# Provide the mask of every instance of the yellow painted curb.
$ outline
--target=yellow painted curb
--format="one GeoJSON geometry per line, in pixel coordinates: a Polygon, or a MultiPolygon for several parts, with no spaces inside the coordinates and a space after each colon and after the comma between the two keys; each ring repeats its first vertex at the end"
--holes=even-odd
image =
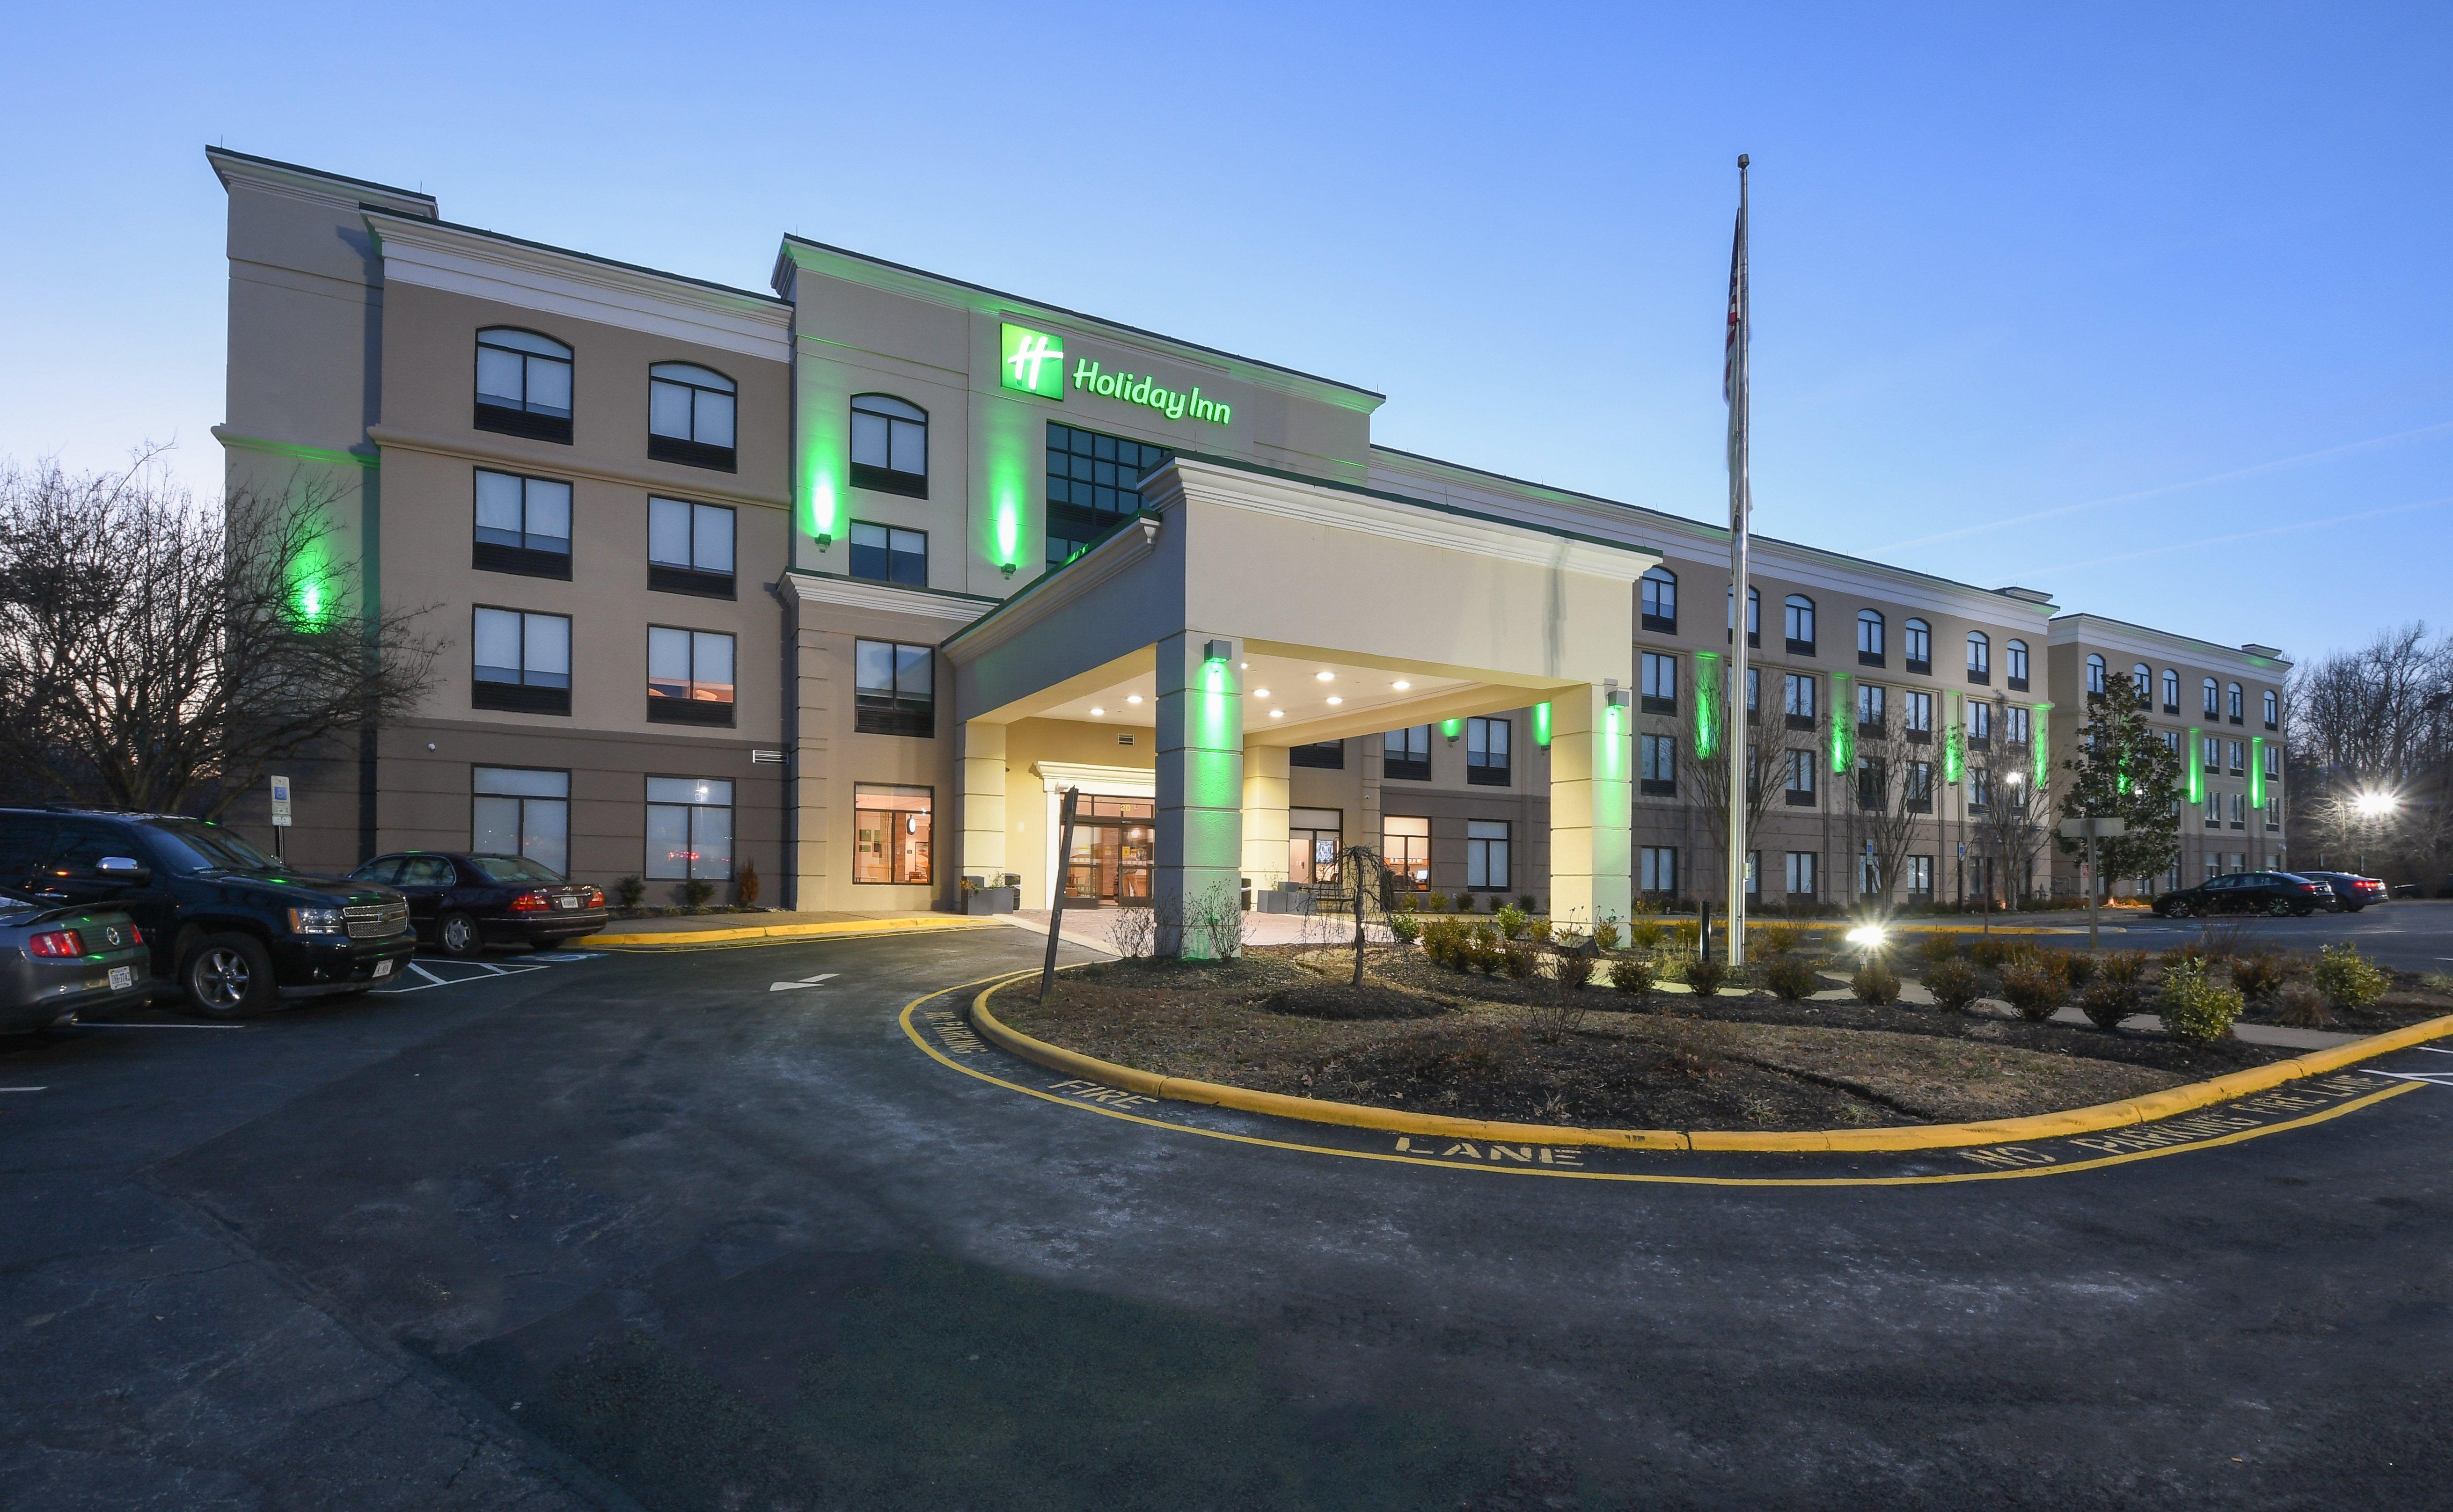
{"type": "Polygon", "coordinates": [[[1602,1129],[1453,1118],[1271,1093],[1143,1071],[1049,1044],[1006,1025],[990,1011],[988,999],[1019,977],[990,984],[974,998],[969,1015],[974,1029],[988,1042],[1032,1062],[1080,1078],[1141,1094],[1330,1124],[1486,1141],[1640,1149],[1765,1152],[1902,1151],[2033,1142],[2136,1125],[2237,1099],[2453,1033],[2453,1014],[2327,1049],[2121,1102],[2023,1118],[1886,1128],[1778,1132],[1602,1129]]]}
{"type": "Polygon", "coordinates": [[[593,934],[569,942],[569,945],[615,948],[650,946],[678,947],[763,940],[785,941],[997,927],[992,920],[964,916],[940,919],[923,918],[807,923],[699,930],[593,934]]]}

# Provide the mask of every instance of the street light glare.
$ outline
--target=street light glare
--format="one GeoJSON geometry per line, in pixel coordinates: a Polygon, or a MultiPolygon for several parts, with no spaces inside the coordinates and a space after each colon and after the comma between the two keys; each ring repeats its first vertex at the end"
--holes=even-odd
{"type": "Polygon", "coordinates": [[[1866,925],[1848,930],[1845,937],[1846,943],[1866,949],[1881,948],[1887,939],[1885,929],[1878,925],[1866,925]]]}
{"type": "Polygon", "coordinates": [[[2361,816],[2370,818],[2381,817],[2392,811],[2396,805],[2396,800],[2391,794],[2372,791],[2360,794],[2354,799],[2354,807],[2361,816]]]}

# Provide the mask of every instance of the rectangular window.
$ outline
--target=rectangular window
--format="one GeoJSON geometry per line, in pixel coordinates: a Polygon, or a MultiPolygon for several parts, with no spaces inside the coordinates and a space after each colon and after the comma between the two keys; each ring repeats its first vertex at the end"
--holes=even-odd
{"type": "Polygon", "coordinates": [[[1468,785],[1507,786],[1510,779],[1509,721],[1503,719],[1468,718],[1466,725],[1468,785]]]}
{"type": "Polygon", "coordinates": [[[2241,775],[2244,770],[2244,744],[2239,741],[2225,742],[2228,771],[2233,775],[2241,775]]]}
{"type": "Polygon", "coordinates": [[[1932,694],[1925,692],[1905,691],[1903,697],[1904,724],[1908,741],[1916,743],[1929,743],[1932,736],[1932,694]]]}
{"type": "Polygon", "coordinates": [[[1791,896],[1811,897],[1817,892],[1817,853],[1790,851],[1785,854],[1785,889],[1791,896]]]}
{"type": "Polygon", "coordinates": [[[1979,766],[1971,766],[1966,772],[1967,782],[1968,806],[1973,810],[1985,810],[1990,808],[1992,787],[1991,773],[1988,769],[1979,766]]]}
{"type": "Polygon", "coordinates": [[[565,715],[570,714],[570,620],[566,616],[481,607],[474,608],[472,707],[565,715]]]}
{"type": "Polygon", "coordinates": [[[1396,780],[1429,781],[1431,726],[1422,725],[1387,732],[1383,736],[1384,778],[1396,780]]]}
{"type": "Polygon", "coordinates": [[[851,460],[850,482],[859,487],[924,499],[927,497],[927,413],[908,402],[887,394],[867,393],[853,396],[850,402],[851,460]]]}
{"type": "Polygon", "coordinates": [[[934,735],[933,652],[930,647],[862,640],[855,641],[855,730],[862,733],[927,738],[934,735]]]}
{"type": "Polygon", "coordinates": [[[1784,709],[1787,727],[1793,729],[1811,729],[1815,727],[1817,707],[1816,680],[1812,674],[1784,674],[1784,709]]]}
{"type": "Polygon", "coordinates": [[[932,790],[927,786],[855,784],[854,811],[855,851],[852,881],[856,884],[913,885],[931,884],[932,790]]]}
{"type": "Polygon", "coordinates": [[[571,578],[571,486],[568,482],[532,478],[486,469],[475,470],[475,510],[472,568],[563,580],[571,578]]]}
{"type": "Polygon", "coordinates": [[[1383,816],[1383,848],[1384,867],[1395,880],[1396,886],[1416,892],[1427,891],[1430,882],[1430,821],[1426,817],[1383,816]]]}
{"type": "Polygon", "coordinates": [[[1966,734],[1971,747],[1981,749],[1989,747],[1992,725],[1992,708],[1990,705],[1970,700],[1965,708],[1966,734]]]}
{"type": "Polygon", "coordinates": [[[572,348],[551,338],[514,328],[492,328],[477,332],[474,428],[565,445],[572,442],[572,348]]]}
{"type": "Polygon", "coordinates": [[[1649,796],[1674,796],[1676,792],[1677,754],[1677,737],[1645,733],[1640,737],[1640,772],[1641,793],[1649,796]]]}
{"type": "Polygon", "coordinates": [[[1473,820],[1467,823],[1466,856],[1467,888],[1478,890],[1505,891],[1510,885],[1509,857],[1509,826],[1507,822],[1473,820]]]}
{"type": "Polygon", "coordinates": [[[524,857],[565,876],[568,874],[568,819],[569,773],[565,770],[477,766],[472,769],[471,852],[524,857]]]}
{"type": "Polygon", "coordinates": [[[2217,737],[2203,737],[2202,762],[2208,770],[2219,770],[2221,766],[2221,740],[2217,737]]]}
{"type": "Polygon", "coordinates": [[[1296,807],[1289,809],[1288,881],[1302,885],[1333,884],[1339,877],[1342,847],[1342,809],[1315,809],[1296,807]]]}
{"type": "Polygon", "coordinates": [[[1858,721],[1862,729],[1869,734],[1880,735],[1885,727],[1886,697],[1885,688],[1877,685],[1861,685],[1858,691],[1858,721]]]}
{"type": "Polygon", "coordinates": [[[1748,850],[1746,859],[1744,879],[1745,892],[1751,899],[1761,894],[1762,854],[1760,850],[1748,850]]]}
{"type": "Polygon", "coordinates": [[[2229,827],[2236,830],[2244,828],[2244,794],[2236,792],[2229,795],[2229,827]]]}
{"type": "Polygon", "coordinates": [[[649,368],[649,458],[729,472],[736,470],[735,429],[738,387],[726,375],[691,363],[657,363],[649,368]]]}
{"type": "Polygon", "coordinates": [[[1749,723],[1754,721],[1760,710],[1761,669],[1756,667],[1749,667],[1746,672],[1745,686],[1745,703],[1746,716],[1749,723]]]}
{"type": "Polygon", "coordinates": [[[1645,712],[1676,714],[1678,680],[1677,660],[1673,655],[1645,652],[1641,656],[1642,692],[1642,706],[1645,712]]]}
{"type": "Polygon", "coordinates": [[[1906,858],[1905,872],[1906,891],[1913,896],[1930,897],[1934,890],[1934,858],[1929,855],[1913,855],[1906,858]]]}
{"type": "Polygon", "coordinates": [[[1142,479],[1171,457],[1169,449],[1049,422],[1047,438],[1047,561],[1052,567],[1079,554],[1118,524],[1141,512],[1144,501],[1139,489],[1142,479]]]}
{"type": "Polygon", "coordinates": [[[1640,890],[1650,893],[1674,895],[1678,890],[1678,849],[1672,846],[1647,846],[1640,848],[1640,890]]]}
{"type": "Polygon", "coordinates": [[[653,497],[649,498],[648,587],[654,590],[727,599],[735,598],[735,510],[730,507],[653,497]]]}
{"type": "Polygon", "coordinates": [[[1640,582],[1641,624],[1643,629],[1675,634],[1677,627],[1677,579],[1664,567],[1655,567],[1640,582]]]}
{"type": "Polygon", "coordinates": [[[1785,804],[1790,806],[1812,806],[1815,801],[1816,753],[1809,750],[1791,750],[1785,753],[1786,768],[1785,786],[1785,804]]]}
{"type": "Polygon", "coordinates": [[[2282,751],[2279,746],[2269,746],[2264,751],[2264,772],[2267,779],[2279,779],[2282,774],[2281,761],[2282,751]]]}
{"type": "Polygon", "coordinates": [[[1906,811],[1913,813],[1930,813],[1933,806],[1933,766],[1931,763],[1919,761],[1907,764],[1905,772],[1906,784],[1905,798],[1906,811]]]}
{"type": "Polygon", "coordinates": [[[2220,828],[2222,822],[2222,797],[2219,793],[2207,792],[2204,801],[2204,822],[2207,828],[2220,828]]]}
{"type": "Polygon", "coordinates": [[[650,776],[646,779],[646,877],[651,880],[728,880],[732,874],[734,824],[732,782],[726,780],[650,776]]]}
{"type": "Polygon", "coordinates": [[[1340,740],[1294,746],[1289,752],[1289,766],[1311,768],[1340,770],[1344,768],[1344,742],[1340,740]]]}
{"type": "Polygon", "coordinates": [[[2028,650],[2024,642],[2012,640],[2006,647],[2006,669],[2007,685],[2012,691],[2025,691],[2028,686],[2028,650]]]}
{"type": "Polygon", "coordinates": [[[1887,770],[1884,763],[1876,759],[1860,757],[1857,770],[1859,806],[1862,810],[1877,812],[1885,811],[1887,804],[1887,770]]]}
{"type": "Polygon", "coordinates": [[[2024,746],[2030,744],[2030,711],[2025,706],[2011,706],[2006,710],[2006,726],[2005,740],[2009,745],[2024,746]]]}
{"type": "Polygon", "coordinates": [[[734,637],[730,634],[664,627],[648,627],[648,721],[730,726],[734,722],[734,637]]]}
{"type": "Polygon", "coordinates": [[[857,578],[920,587],[927,587],[927,538],[926,532],[856,521],[850,527],[850,576],[857,578]]]}

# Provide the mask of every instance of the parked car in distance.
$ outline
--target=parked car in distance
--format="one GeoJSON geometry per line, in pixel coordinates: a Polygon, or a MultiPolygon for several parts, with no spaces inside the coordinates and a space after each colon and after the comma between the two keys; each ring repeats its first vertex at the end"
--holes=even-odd
{"type": "Polygon", "coordinates": [[[2304,916],[2334,904],[2332,889],[2326,885],[2296,874],[2281,872],[2240,872],[2213,878],[2194,887],[2174,890],[2156,897],[2151,907],[2158,915],[2173,919],[2218,913],[2256,913],[2304,916]]]}
{"type": "Polygon", "coordinates": [[[143,933],[130,915],[114,908],[67,905],[0,888],[0,1033],[29,1033],[70,1022],[81,1012],[140,1005],[151,996],[156,985],[143,933]]]}
{"type": "Polygon", "coordinates": [[[517,943],[546,949],[601,929],[608,918],[602,889],[571,882],[534,860],[514,855],[414,851],[384,854],[359,866],[351,877],[394,888],[406,895],[416,932],[451,957],[474,956],[489,945],[517,943]]]}
{"type": "Polygon", "coordinates": [[[223,825],[183,816],[66,808],[0,808],[0,886],[51,903],[118,909],[141,927],[156,975],[169,980],[192,1010],[215,1018],[247,1017],[269,1011],[285,999],[362,993],[391,975],[415,949],[406,900],[390,889],[289,868],[223,825]]]}
{"type": "Polygon", "coordinates": [[[2304,871],[2295,874],[2310,880],[2326,884],[2334,894],[2337,906],[2343,912],[2356,913],[2371,904],[2384,902],[2388,895],[2386,885],[2380,879],[2335,871],[2304,871]]]}

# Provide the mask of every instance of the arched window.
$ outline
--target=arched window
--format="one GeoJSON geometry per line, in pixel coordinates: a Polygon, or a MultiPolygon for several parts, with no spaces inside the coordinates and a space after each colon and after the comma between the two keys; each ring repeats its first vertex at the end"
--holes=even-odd
{"type": "Polygon", "coordinates": [[[1811,655],[1815,653],[1815,607],[1811,599],[1801,595],[1788,595],[1785,607],[1785,635],[1787,651],[1793,654],[1811,655]]]}
{"type": "Polygon", "coordinates": [[[1862,665],[1880,666],[1885,666],[1885,619],[1879,611],[1867,607],[1858,614],[1857,641],[1858,658],[1862,665]]]}
{"type": "Polygon", "coordinates": [[[2235,682],[2227,685],[2227,716],[2230,722],[2237,724],[2244,722],[2244,690],[2242,685],[2235,682]]]}
{"type": "Polygon", "coordinates": [[[649,367],[649,458],[728,471],[736,469],[735,434],[736,387],[732,380],[711,369],[687,363],[661,363],[649,367]]]}
{"type": "Polygon", "coordinates": [[[1984,632],[1972,632],[1966,637],[1965,653],[1967,681],[1977,684],[1988,684],[1990,668],[1990,640],[1984,632]]]}
{"type": "Polygon", "coordinates": [[[2178,673],[2174,670],[2166,668],[2162,675],[2162,700],[2164,712],[2174,714],[2180,713],[2180,683],[2178,673]]]}
{"type": "Polygon", "coordinates": [[[1904,655],[1906,670],[1917,673],[1931,673],[1930,627],[1921,618],[1909,618],[1904,624],[1904,655]]]}
{"type": "Polygon", "coordinates": [[[2028,647],[2023,640],[2012,639],[2005,643],[2005,669],[2008,688],[2015,691],[2028,690],[2028,647]]]}
{"type": "Polygon", "coordinates": [[[2145,664],[2142,663],[2134,665],[2131,676],[2134,688],[2143,702],[2150,699],[2152,692],[2152,669],[2145,664]]]}
{"type": "Polygon", "coordinates": [[[2086,691],[2091,694],[2105,692],[2106,665],[2104,657],[2099,654],[2089,654],[2086,664],[2086,691]]]}
{"type": "MultiPolygon", "coordinates": [[[[1746,629],[1749,647],[1760,647],[1761,624],[1761,598],[1759,589],[1750,586],[1747,590],[1746,629]]],[[[1725,603],[1727,624],[1734,625],[1734,588],[1728,591],[1725,603]]]]}
{"type": "Polygon", "coordinates": [[[475,428],[568,445],[572,440],[573,353],[568,346],[538,333],[514,328],[491,328],[476,332],[475,428]]]}
{"type": "Polygon", "coordinates": [[[2273,730],[2279,728],[2279,699],[2276,692],[2269,689],[2263,694],[2263,721],[2266,729],[2273,730]]]}
{"type": "Polygon", "coordinates": [[[1665,567],[1658,565],[1644,575],[1640,584],[1642,626],[1645,629],[1675,633],[1677,627],[1677,576],[1665,567]]]}
{"type": "Polygon", "coordinates": [[[851,398],[851,483],[857,487],[919,498],[927,498],[927,417],[926,411],[903,400],[880,393],[866,393],[851,398]]]}
{"type": "Polygon", "coordinates": [[[2220,689],[2216,680],[2210,677],[2204,679],[2202,686],[2203,703],[2203,711],[2205,717],[2214,718],[2220,716],[2220,689]]]}

